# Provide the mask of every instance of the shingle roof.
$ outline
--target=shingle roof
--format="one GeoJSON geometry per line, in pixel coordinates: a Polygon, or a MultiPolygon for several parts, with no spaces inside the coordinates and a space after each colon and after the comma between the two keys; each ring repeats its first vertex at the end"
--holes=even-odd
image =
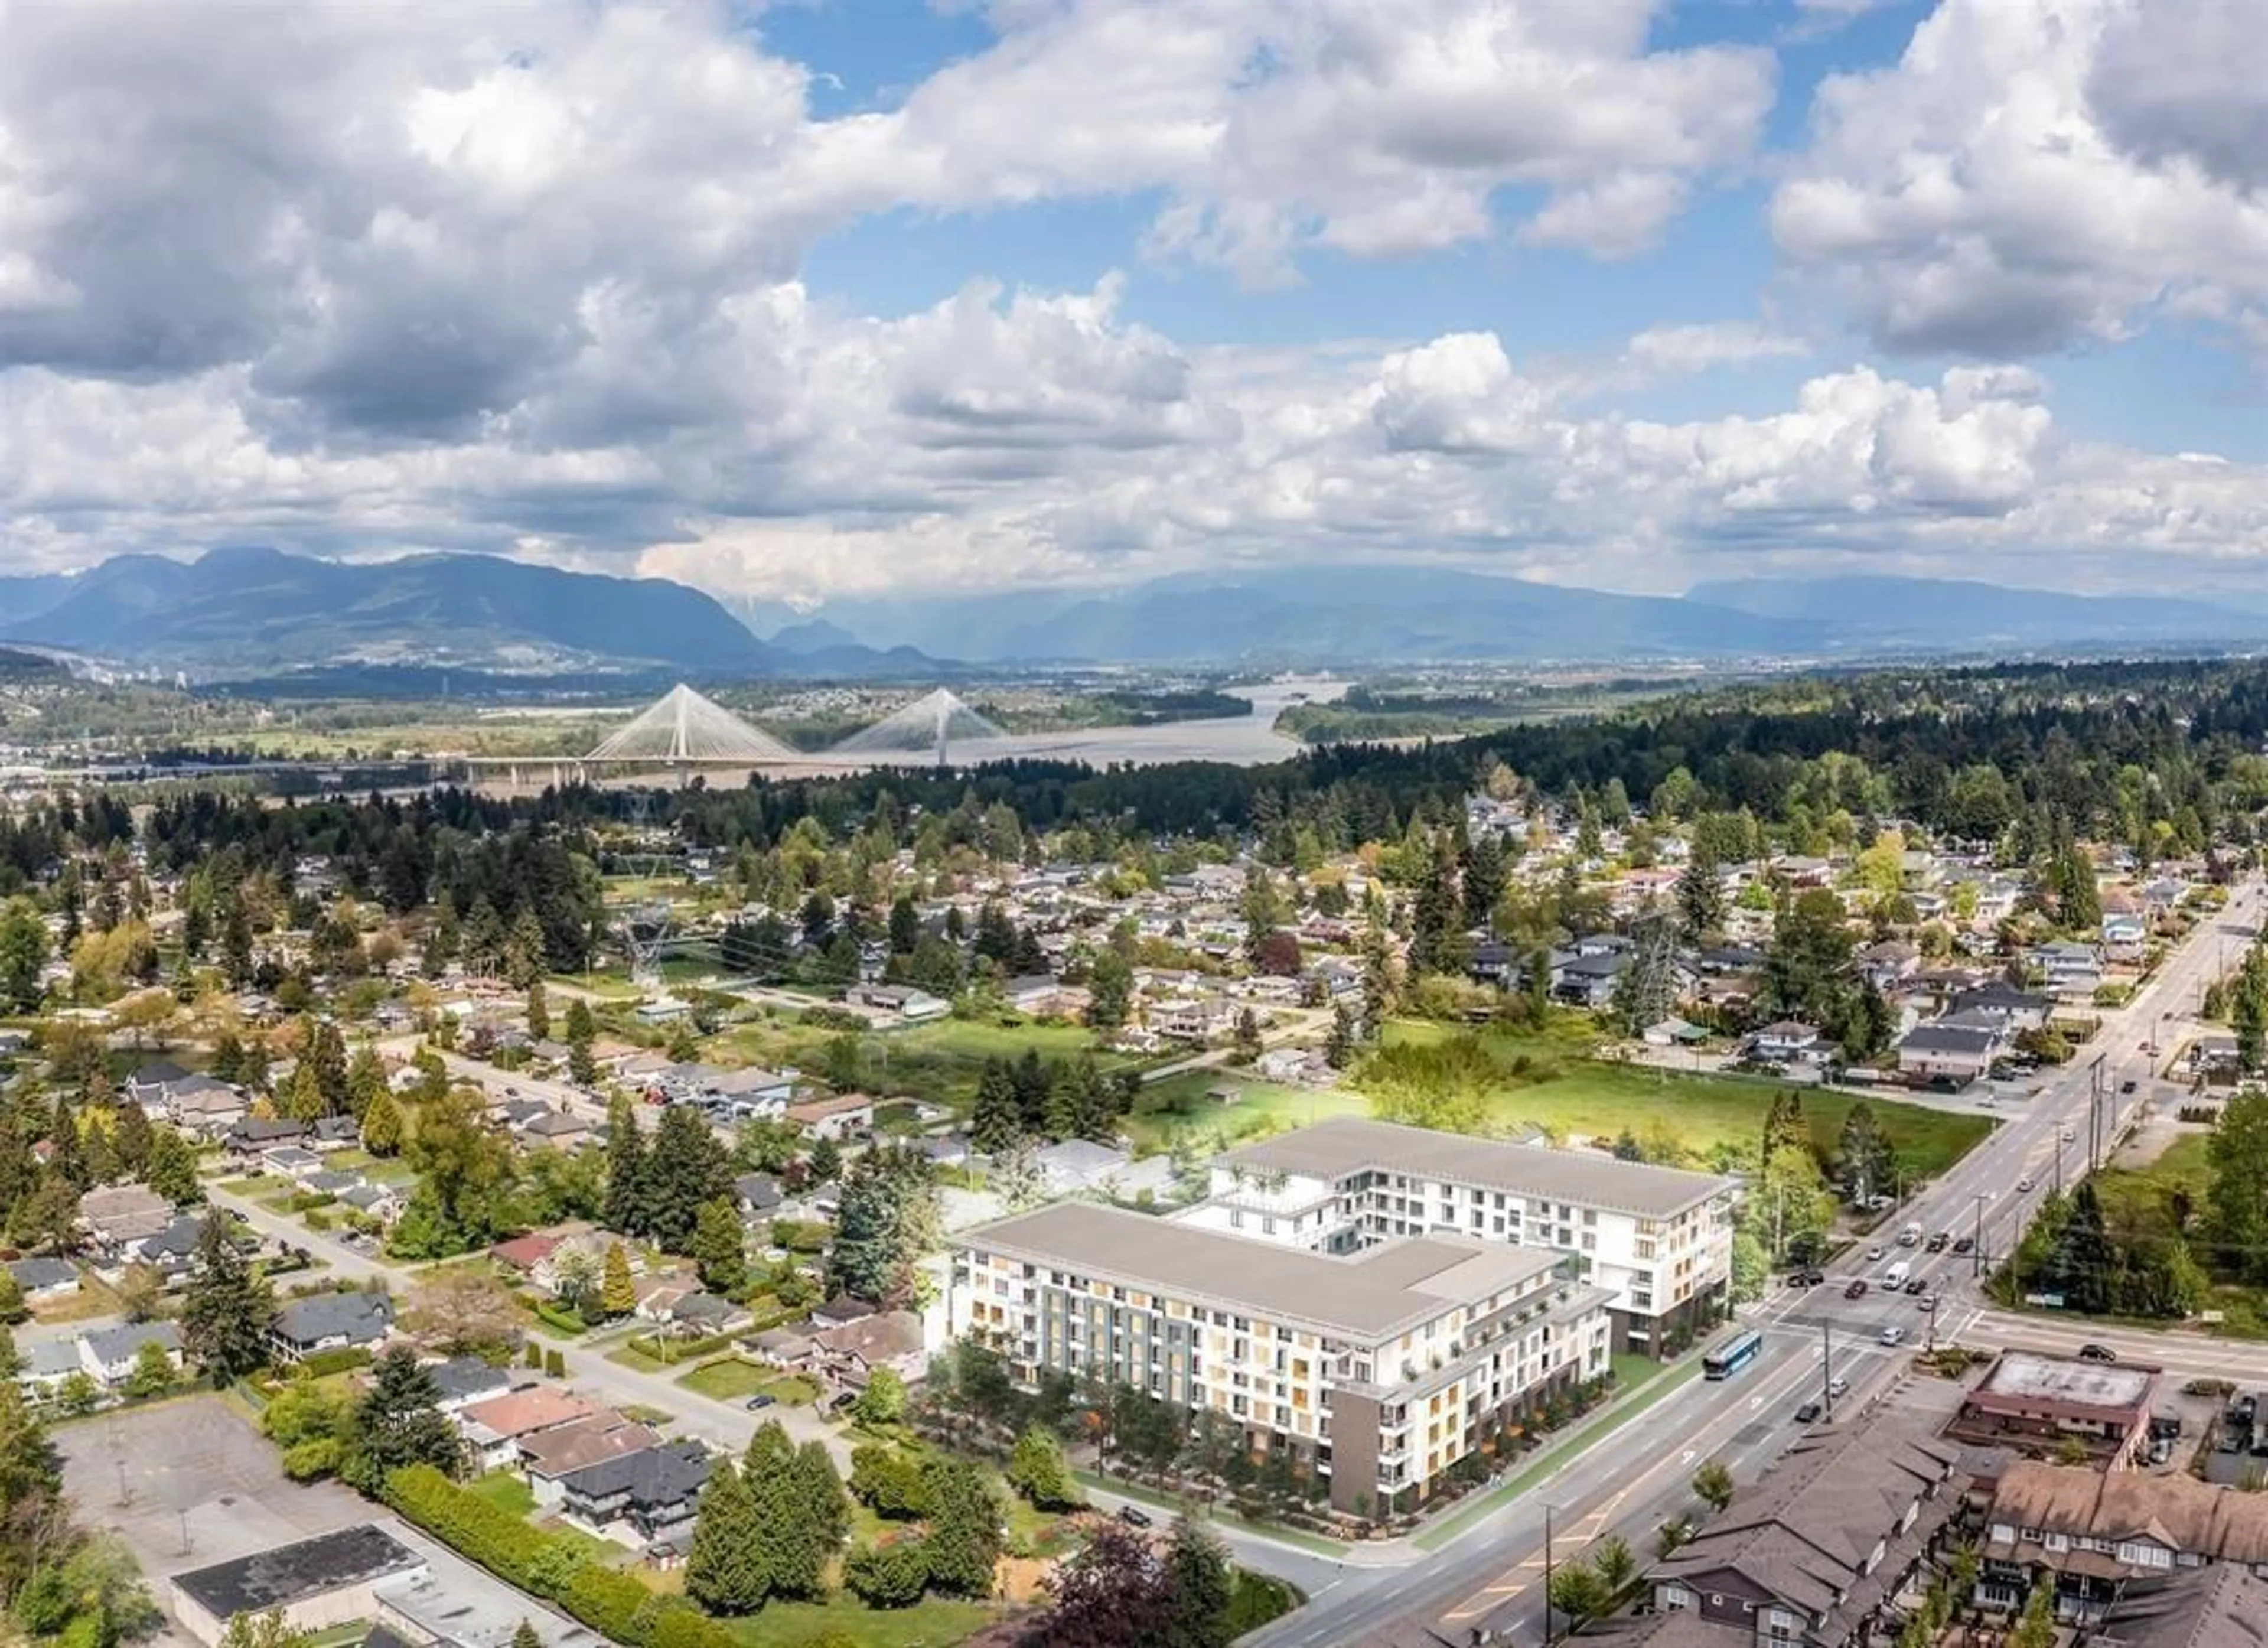
{"type": "Polygon", "coordinates": [[[392,1321],[392,1306],[385,1296],[372,1292],[349,1292],[318,1295],[292,1302],[277,1312],[275,1332],[292,1343],[311,1343],[336,1335],[343,1335],[352,1343],[369,1343],[383,1336],[392,1321]]]}
{"type": "Polygon", "coordinates": [[[1668,1218],[1731,1188],[1732,1181],[1714,1175],[1622,1161],[1604,1155],[1500,1142],[1345,1115],[1239,1148],[1219,1159],[1224,1165],[1330,1178],[1375,1169],[1653,1218],[1668,1218]]]}

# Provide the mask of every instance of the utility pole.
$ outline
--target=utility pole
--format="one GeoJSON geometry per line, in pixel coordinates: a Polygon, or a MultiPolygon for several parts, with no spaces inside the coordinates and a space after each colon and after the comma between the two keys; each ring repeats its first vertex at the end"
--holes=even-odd
{"type": "Polygon", "coordinates": [[[1974,1204],[1975,1222],[1972,1252],[1972,1278],[1981,1276],[1983,1268],[1982,1216],[1985,1203],[1990,1198],[1990,1192],[1971,1193],[1974,1204]]]}
{"type": "Polygon", "coordinates": [[[1821,1323],[1822,1338],[1822,1395],[1828,1419],[1831,1422],[1834,1416],[1834,1402],[1832,1373],[1831,1323],[1823,1319],[1821,1323]]]}
{"type": "Polygon", "coordinates": [[[1543,1586],[1544,1605],[1543,1618],[1543,1648],[1549,1648],[1554,1638],[1554,1610],[1550,1595],[1553,1562],[1553,1514],[1555,1507],[1548,1502],[1544,1505],[1543,1586]]]}

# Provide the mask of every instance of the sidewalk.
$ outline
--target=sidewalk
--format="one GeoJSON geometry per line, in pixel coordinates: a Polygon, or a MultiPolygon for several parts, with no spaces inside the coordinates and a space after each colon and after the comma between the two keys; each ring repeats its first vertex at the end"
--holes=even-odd
{"type": "Polygon", "coordinates": [[[1502,1480],[1423,1519],[1417,1528],[1391,1539],[1345,1541],[1251,1520],[1196,1498],[1177,1499],[1164,1491],[1082,1468],[1072,1473],[1081,1483],[1106,1497],[1231,1527],[1254,1541],[1333,1560],[1349,1568],[1395,1569],[1425,1562],[1550,1476],[1611,1438],[1620,1428],[1684,1388],[1702,1372],[1697,1353],[1678,1365],[1666,1367],[1610,1398],[1502,1480]]]}

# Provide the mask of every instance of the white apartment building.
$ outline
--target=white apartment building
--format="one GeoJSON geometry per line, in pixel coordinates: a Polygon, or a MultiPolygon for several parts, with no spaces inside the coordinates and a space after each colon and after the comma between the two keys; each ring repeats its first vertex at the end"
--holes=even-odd
{"type": "Polygon", "coordinates": [[[1204,1228],[1328,1253],[1353,1253],[1385,1239],[1446,1232],[1571,1254],[1579,1277],[1608,1291],[1616,1350],[1659,1355],[1664,1336],[1682,1327],[1698,1334],[1721,1308],[1730,1287],[1734,1183],[1720,1176],[1621,1161],[1602,1154],[1490,1140],[1352,1117],[1339,1117],[1230,1151],[1212,1163],[1210,1196],[1176,1218],[1204,1228]]]}
{"type": "Polygon", "coordinates": [[[946,1301],[951,1328],[995,1346],[1027,1386],[1048,1371],[1139,1388],[1180,1408],[1215,1409],[1240,1423],[1255,1449],[1283,1449],[1329,1482],[1333,1505],[1358,1515],[1419,1504],[1451,1467],[1553,1393],[1608,1372],[1610,1335],[1604,1291],[1574,1281],[1559,1255],[1462,1235],[1422,1235],[1383,1241],[1352,1254],[1331,1254],[1096,1204],[1066,1202],[976,1228],[957,1237],[946,1301]]]}

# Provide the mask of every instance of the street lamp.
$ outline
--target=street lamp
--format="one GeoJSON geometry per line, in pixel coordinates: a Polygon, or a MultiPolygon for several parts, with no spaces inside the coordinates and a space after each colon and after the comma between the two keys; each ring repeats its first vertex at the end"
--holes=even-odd
{"type": "Polygon", "coordinates": [[[1548,1648],[1555,1638],[1554,1606],[1550,1594],[1553,1569],[1553,1551],[1554,1544],[1553,1519],[1555,1512],[1561,1508],[1547,1501],[1543,1505],[1544,1516],[1543,1573],[1543,1645],[1548,1648]]]}
{"type": "Polygon", "coordinates": [[[1981,1276],[1983,1268],[1982,1216],[1985,1203],[1991,1199],[1991,1192],[1980,1191],[1972,1194],[1975,1218],[1974,1234],[1972,1240],[1972,1279],[1981,1276]]]}

